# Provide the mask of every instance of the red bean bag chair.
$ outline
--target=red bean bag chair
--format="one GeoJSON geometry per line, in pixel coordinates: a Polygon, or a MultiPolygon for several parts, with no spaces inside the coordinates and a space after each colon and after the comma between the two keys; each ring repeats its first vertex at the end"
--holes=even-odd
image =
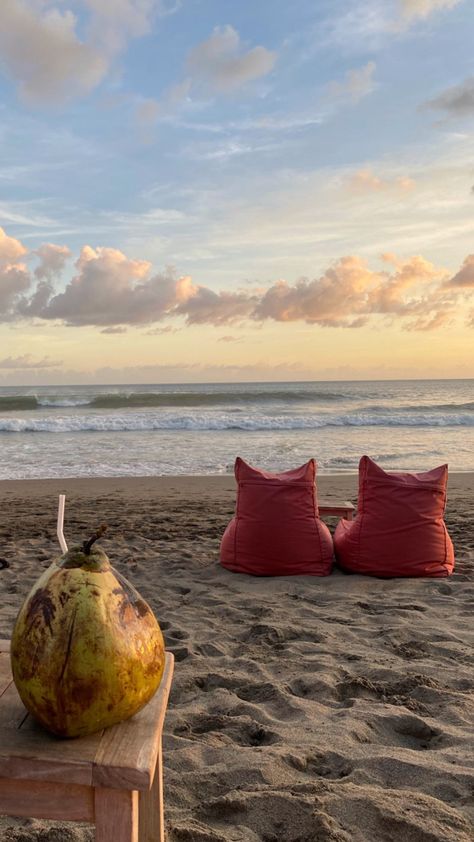
{"type": "Polygon", "coordinates": [[[324,576],[331,574],[333,559],[333,547],[332,538],[326,525],[319,520],[315,486],[316,464],[313,459],[297,469],[275,474],[254,468],[238,457],[235,463],[235,475],[238,485],[236,514],[227,527],[222,539],[220,559],[223,566],[235,572],[266,576],[303,574],[324,576]]]}
{"type": "Polygon", "coordinates": [[[444,522],[448,468],[444,465],[424,473],[387,473],[367,456],[362,456],[359,466],[359,493],[357,517],[352,521],[341,520],[337,526],[334,537],[336,559],[341,567],[348,571],[382,577],[445,577],[451,574],[454,568],[454,555],[453,546],[444,522]]]}

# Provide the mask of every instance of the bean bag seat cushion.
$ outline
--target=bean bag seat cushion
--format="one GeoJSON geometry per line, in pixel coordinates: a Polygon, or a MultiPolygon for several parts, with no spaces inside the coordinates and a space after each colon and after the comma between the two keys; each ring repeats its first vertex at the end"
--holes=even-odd
{"type": "Polygon", "coordinates": [[[222,538],[220,558],[223,566],[235,572],[266,576],[303,574],[325,576],[331,573],[333,561],[333,544],[331,535],[325,524],[319,519],[315,485],[316,462],[312,459],[297,469],[275,474],[254,468],[238,457],[235,463],[235,475],[238,485],[236,514],[228,525],[222,538]]]}
{"type": "Polygon", "coordinates": [[[444,522],[448,468],[444,465],[424,473],[387,473],[367,456],[362,456],[359,466],[359,492],[357,517],[351,522],[342,520],[338,523],[334,537],[336,559],[341,567],[348,571],[382,577],[401,577],[406,576],[445,577],[451,574],[454,568],[454,555],[453,546],[444,522]]]}

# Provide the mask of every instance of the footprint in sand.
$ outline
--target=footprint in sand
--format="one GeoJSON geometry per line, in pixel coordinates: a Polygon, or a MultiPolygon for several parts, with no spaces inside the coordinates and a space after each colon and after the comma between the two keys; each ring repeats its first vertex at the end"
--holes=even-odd
{"type": "Polygon", "coordinates": [[[196,647],[196,653],[205,657],[212,657],[210,658],[227,656],[227,652],[224,646],[220,647],[214,644],[210,643],[204,643],[196,647]]]}
{"type": "Polygon", "coordinates": [[[215,673],[196,677],[195,684],[204,692],[211,692],[215,690],[224,689],[232,693],[240,700],[248,703],[262,705],[261,710],[276,719],[283,720],[297,716],[299,711],[289,700],[286,694],[271,682],[255,682],[249,679],[233,678],[215,673]]]}
{"type": "Polygon", "coordinates": [[[348,762],[346,758],[333,752],[324,753],[322,752],[314,752],[303,756],[289,755],[283,759],[292,767],[307,774],[325,778],[329,780],[339,780],[349,776],[353,770],[353,766],[348,762]]]}
{"type": "Polygon", "coordinates": [[[192,654],[190,649],[186,646],[180,647],[174,647],[171,645],[167,646],[168,651],[174,655],[175,661],[180,662],[186,659],[192,654]]]}
{"type": "Polygon", "coordinates": [[[389,744],[402,745],[409,749],[417,751],[424,750],[430,750],[438,748],[443,738],[442,733],[438,730],[433,728],[419,717],[411,715],[403,715],[399,716],[389,716],[378,718],[376,727],[382,737],[384,735],[388,738],[389,744]],[[400,737],[405,738],[400,741],[400,737]]]}
{"type": "Polygon", "coordinates": [[[394,644],[393,647],[395,654],[404,659],[409,660],[421,659],[429,656],[429,649],[427,645],[420,641],[413,640],[398,644],[394,644]]]}
{"type": "Polygon", "coordinates": [[[184,630],[171,628],[167,630],[166,639],[175,640],[185,640],[189,638],[189,633],[184,630]]]}
{"type": "Polygon", "coordinates": [[[233,743],[242,746],[259,746],[271,744],[282,741],[277,733],[263,727],[255,721],[245,721],[241,718],[227,715],[217,715],[199,714],[186,723],[175,728],[174,733],[179,736],[185,736],[189,739],[203,739],[207,736],[220,735],[227,737],[233,743]]]}

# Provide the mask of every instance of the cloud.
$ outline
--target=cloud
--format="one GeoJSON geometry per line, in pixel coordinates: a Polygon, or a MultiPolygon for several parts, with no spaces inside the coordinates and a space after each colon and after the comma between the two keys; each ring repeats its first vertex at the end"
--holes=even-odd
{"type": "Polygon", "coordinates": [[[184,69],[184,78],[169,88],[160,101],[149,99],[137,105],[136,114],[139,124],[150,124],[161,118],[169,117],[194,96],[228,95],[269,74],[275,65],[277,54],[260,45],[246,50],[240,39],[239,33],[230,25],[215,28],[209,38],[201,42],[188,53],[184,69]]]}
{"type": "Polygon", "coordinates": [[[319,278],[314,280],[302,279],[292,286],[281,280],[265,292],[255,312],[255,318],[288,322],[301,321],[328,327],[358,328],[367,324],[369,317],[382,316],[391,321],[398,319],[406,329],[424,330],[440,326],[453,314],[439,282],[446,276],[445,270],[439,270],[419,255],[404,261],[398,261],[393,255],[384,255],[385,262],[395,262],[395,271],[375,272],[369,269],[365,261],[356,256],[342,257],[319,278]],[[417,321],[410,320],[415,316],[417,321]]]}
{"type": "Polygon", "coordinates": [[[111,335],[116,334],[123,334],[127,333],[127,328],[122,326],[115,326],[117,327],[111,326],[113,327],[108,327],[101,330],[101,334],[111,335]]]}
{"type": "Polygon", "coordinates": [[[445,111],[449,115],[455,117],[469,116],[474,115],[474,76],[471,76],[458,85],[453,86],[447,89],[436,97],[426,103],[427,106],[437,110],[445,111]]]}
{"type": "MultiPolygon", "coordinates": [[[[186,326],[203,325],[224,326],[243,323],[284,322],[299,322],[326,327],[359,328],[370,322],[398,323],[408,330],[433,330],[455,317],[458,298],[474,287],[474,255],[469,255],[457,273],[451,276],[446,269],[437,267],[420,255],[401,260],[391,253],[381,254],[382,268],[375,271],[358,255],[347,255],[335,261],[320,275],[314,278],[300,278],[293,283],[283,280],[252,290],[216,291],[202,284],[195,284],[189,276],[178,277],[172,268],[152,275],[149,261],[129,258],[118,249],[84,246],[75,265],[76,272],[60,293],[55,291],[51,277],[69,254],[68,248],[47,244],[31,254],[40,257],[41,272],[31,271],[22,263],[8,263],[0,270],[0,312],[5,323],[23,319],[57,320],[69,326],[96,326],[111,334],[124,332],[127,326],[156,326],[151,332],[158,334],[173,331],[177,326],[159,324],[168,319],[180,319],[186,326]]],[[[13,244],[7,247],[22,257],[22,243],[9,238],[13,244]]]]}
{"type": "Polygon", "coordinates": [[[122,50],[130,37],[141,37],[150,31],[153,16],[164,6],[156,0],[83,0],[83,5],[92,13],[89,25],[89,36],[92,41],[102,45],[106,53],[113,55],[122,50]]]}
{"type": "Polygon", "coordinates": [[[17,85],[21,97],[29,103],[60,103],[89,93],[104,79],[117,55],[124,50],[131,38],[141,37],[149,31],[155,14],[166,14],[170,9],[163,0],[70,0],[63,5],[82,8],[86,13],[85,38],[78,37],[78,20],[71,8],[59,9],[48,0],[39,3],[34,0],[2,0],[0,35],[0,59],[9,75],[17,85]]]}
{"type": "Polygon", "coordinates": [[[277,282],[264,293],[255,311],[255,317],[262,320],[269,319],[286,322],[299,321],[326,326],[351,326],[354,317],[358,318],[367,311],[367,302],[369,290],[380,283],[380,276],[367,268],[365,261],[355,256],[349,256],[343,258],[325,272],[323,276],[313,280],[301,279],[292,285],[283,280],[277,282]]]}
{"type": "Polygon", "coordinates": [[[448,10],[455,7],[461,0],[399,0],[401,14],[404,19],[410,22],[419,19],[425,19],[435,12],[444,10],[448,10]]]}
{"type": "Polygon", "coordinates": [[[39,279],[46,279],[51,281],[55,277],[59,276],[63,270],[68,259],[71,255],[71,251],[68,247],[47,243],[39,247],[34,253],[40,258],[40,262],[35,271],[35,276],[39,279]]]}
{"type": "Polygon", "coordinates": [[[392,179],[378,177],[369,169],[361,169],[348,179],[347,186],[351,191],[358,193],[367,193],[391,190],[397,190],[402,192],[406,192],[414,188],[415,182],[411,178],[404,176],[398,176],[392,179]]]}
{"type": "Polygon", "coordinates": [[[466,257],[460,270],[447,282],[446,286],[456,288],[474,288],[474,253],[466,257]]]}
{"type": "Polygon", "coordinates": [[[21,257],[26,254],[27,250],[20,241],[7,235],[2,227],[0,227],[0,265],[6,263],[15,262],[21,257]]]}
{"type": "Polygon", "coordinates": [[[146,331],[146,335],[161,335],[174,333],[179,332],[179,329],[170,325],[168,325],[163,327],[159,327],[146,331]]]}
{"type": "Polygon", "coordinates": [[[258,46],[246,51],[243,47],[238,33],[230,24],[223,27],[216,27],[210,37],[196,46],[190,53],[187,60],[187,69],[194,82],[201,83],[206,87],[219,92],[229,92],[240,88],[248,83],[268,74],[273,69],[276,59],[276,53],[268,50],[262,46],[258,46]]]}
{"type": "MultiPolygon", "coordinates": [[[[448,11],[458,5],[462,0],[363,0],[347,0],[342,4],[333,3],[334,11],[319,27],[323,34],[323,44],[342,46],[347,50],[361,49],[379,51],[386,49],[388,39],[402,36],[412,27],[425,21],[437,12],[448,11]],[[339,6],[344,6],[346,10],[342,11],[339,6]]],[[[312,56],[314,48],[308,51],[312,56]]]]}
{"type": "Polygon", "coordinates": [[[193,287],[193,293],[182,301],[176,309],[176,314],[185,316],[188,324],[203,324],[224,325],[241,321],[252,316],[257,302],[257,298],[246,293],[215,292],[203,286],[193,287]]]}
{"type": "Polygon", "coordinates": [[[0,312],[4,316],[4,320],[9,320],[10,316],[13,317],[15,310],[15,306],[20,295],[25,292],[30,288],[31,278],[25,266],[21,265],[9,266],[0,269],[0,312]]]}
{"type": "Polygon", "coordinates": [[[71,11],[54,9],[35,9],[22,0],[3,0],[1,12],[0,43],[0,58],[8,74],[17,83],[20,96],[29,103],[48,102],[61,102],[72,97],[86,94],[101,81],[107,70],[107,59],[93,47],[80,41],[75,31],[76,19],[71,11]]]}
{"type": "MultiPolygon", "coordinates": [[[[108,248],[93,249],[89,246],[84,246],[76,265],[78,272],[67,286],[64,292],[53,296],[46,306],[40,309],[36,314],[48,319],[61,319],[71,325],[91,324],[102,325],[114,325],[125,322],[132,323],[143,321],[153,321],[161,311],[154,299],[152,286],[140,284],[135,286],[136,282],[146,278],[150,270],[149,262],[142,260],[130,260],[120,251],[108,248]]],[[[160,288],[161,299],[167,297],[164,288],[160,288]]]]}
{"type": "Polygon", "coordinates": [[[62,365],[62,361],[54,361],[47,357],[35,361],[30,354],[27,354],[16,358],[8,357],[0,360],[0,369],[17,370],[55,368],[62,365]]]}
{"type": "Polygon", "coordinates": [[[370,93],[375,89],[375,83],[373,77],[376,67],[375,62],[371,61],[362,67],[349,70],[346,74],[342,82],[334,81],[329,84],[328,89],[331,96],[335,98],[346,99],[355,104],[370,93]]]}

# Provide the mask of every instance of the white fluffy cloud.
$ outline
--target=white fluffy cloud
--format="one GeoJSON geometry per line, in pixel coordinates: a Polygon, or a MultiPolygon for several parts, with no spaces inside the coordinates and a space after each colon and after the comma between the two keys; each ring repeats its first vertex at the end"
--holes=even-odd
{"type": "Polygon", "coordinates": [[[3,235],[4,251],[14,257],[40,260],[36,270],[30,270],[21,262],[6,262],[0,272],[0,318],[5,321],[33,318],[59,321],[70,326],[99,326],[106,334],[124,333],[127,326],[155,326],[155,333],[170,332],[173,328],[159,325],[168,318],[181,319],[186,325],[203,324],[222,326],[245,322],[261,323],[267,320],[279,322],[301,322],[328,327],[358,328],[374,319],[398,323],[409,330],[433,330],[455,317],[457,302],[466,297],[474,286],[474,255],[469,255],[457,273],[451,275],[419,255],[403,260],[390,253],[382,255],[383,269],[374,271],[359,255],[348,255],[337,260],[319,276],[312,279],[302,278],[293,283],[282,280],[257,290],[215,291],[206,286],[194,284],[189,276],[177,277],[172,270],[153,274],[149,261],[129,258],[117,249],[84,246],[75,265],[75,273],[61,292],[55,292],[54,283],[69,254],[68,248],[47,244],[29,255],[20,242],[3,235]]]}

